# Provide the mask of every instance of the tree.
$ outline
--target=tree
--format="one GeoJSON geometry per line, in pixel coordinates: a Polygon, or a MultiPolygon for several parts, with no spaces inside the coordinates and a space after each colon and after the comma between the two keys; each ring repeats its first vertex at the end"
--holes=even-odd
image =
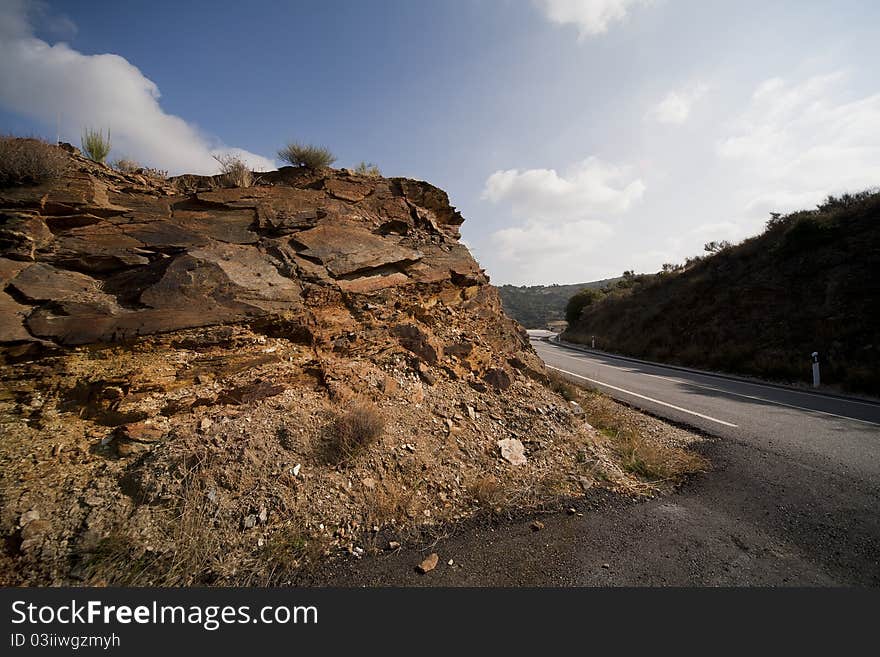
{"type": "Polygon", "coordinates": [[[602,293],[597,290],[590,288],[584,288],[571,297],[568,302],[566,308],[566,319],[570,326],[579,319],[584,308],[590,305],[603,296],[602,293]]]}
{"type": "Polygon", "coordinates": [[[709,253],[712,254],[718,253],[722,251],[731,247],[733,245],[728,241],[725,240],[720,242],[716,241],[710,241],[704,245],[704,250],[709,253]]]}

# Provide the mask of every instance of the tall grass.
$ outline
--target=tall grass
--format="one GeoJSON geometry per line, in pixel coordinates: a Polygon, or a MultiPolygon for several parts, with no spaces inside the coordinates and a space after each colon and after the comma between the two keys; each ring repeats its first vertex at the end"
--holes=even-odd
{"type": "Polygon", "coordinates": [[[105,138],[102,130],[85,129],[81,138],[82,151],[92,160],[99,163],[104,164],[111,149],[111,141],[109,129],[105,138]]]}

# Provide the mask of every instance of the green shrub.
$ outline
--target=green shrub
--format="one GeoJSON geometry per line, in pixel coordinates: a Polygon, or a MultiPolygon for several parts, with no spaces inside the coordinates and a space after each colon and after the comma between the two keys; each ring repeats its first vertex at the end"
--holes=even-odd
{"type": "Polygon", "coordinates": [[[290,143],[278,151],[278,158],[294,166],[299,166],[311,169],[317,169],[328,167],[337,159],[327,148],[310,145],[306,145],[297,143],[290,143]]]}
{"type": "Polygon", "coordinates": [[[244,188],[251,187],[254,183],[254,176],[247,164],[239,157],[231,154],[218,156],[214,154],[214,158],[220,165],[222,179],[224,184],[231,187],[240,187],[244,188]]]}
{"type": "Polygon", "coordinates": [[[715,254],[728,249],[732,247],[731,242],[724,240],[719,242],[717,241],[710,241],[704,245],[704,251],[711,254],[715,254]]]}
{"type": "Polygon", "coordinates": [[[0,141],[0,186],[7,186],[23,184],[37,184],[62,175],[68,166],[69,160],[66,154],[59,148],[36,138],[21,138],[10,136],[1,136],[0,141]]]}
{"type": "Polygon", "coordinates": [[[592,288],[585,288],[571,297],[566,307],[566,319],[570,326],[579,319],[584,308],[590,305],[603,296],[602,293],[592,288]]]}
{"type": "Polygon", "coordinates": [[[372,163],[362,161],[354,170],[356,174],[372,177],[381,177],[382,173],[378,166],[372,163]]]}
{"type": "Polygon", "coordinates": [[[111,142],[109,129],[106,138],[101,130],[86,129],[83,133],[81,140],[82,150],[92,160],[99,163],[104,163],[111,149],[111,142]]]}

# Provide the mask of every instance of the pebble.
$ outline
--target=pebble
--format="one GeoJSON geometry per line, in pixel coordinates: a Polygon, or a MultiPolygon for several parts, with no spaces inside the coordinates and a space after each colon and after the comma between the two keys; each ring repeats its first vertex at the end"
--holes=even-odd
{"type": "Polygon", "coordinates": [[[421,562],[416,568],[417,571],[422,574],[425,574],[433,570],[437,565],[439,561],[439,557],[437,553],[432,553],[421,562]]]}

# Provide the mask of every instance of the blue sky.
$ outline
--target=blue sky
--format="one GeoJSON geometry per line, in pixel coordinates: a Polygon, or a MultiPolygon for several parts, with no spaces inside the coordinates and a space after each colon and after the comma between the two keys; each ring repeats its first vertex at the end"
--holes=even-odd
{"type": "Polygon", "coordinates": [[[274,152],[289,139],[330,146],[344,167],[366,160],[377,163],[385,174],[423,178],[445,189],[467,218],[462,235],[495,283],[572,283],[617,275],[625,269],[651,271],[699,252],[709,239],[739,239],[759,231],[769,212],[808,207],[827,194],[880,184],[880,82],[874,69],[880,58],[880,4],[872,2],[713,2],[681,0],[491,0],[316,2],[100,2],[0,0],[0,129],[54,138],[59,122],[62,138],[77,144],[83,126],[111,128],[115,157],[126,156],[174,172],[212,172],[212,153],[234,149],[258,167],[275,167],[274,152]]]}

